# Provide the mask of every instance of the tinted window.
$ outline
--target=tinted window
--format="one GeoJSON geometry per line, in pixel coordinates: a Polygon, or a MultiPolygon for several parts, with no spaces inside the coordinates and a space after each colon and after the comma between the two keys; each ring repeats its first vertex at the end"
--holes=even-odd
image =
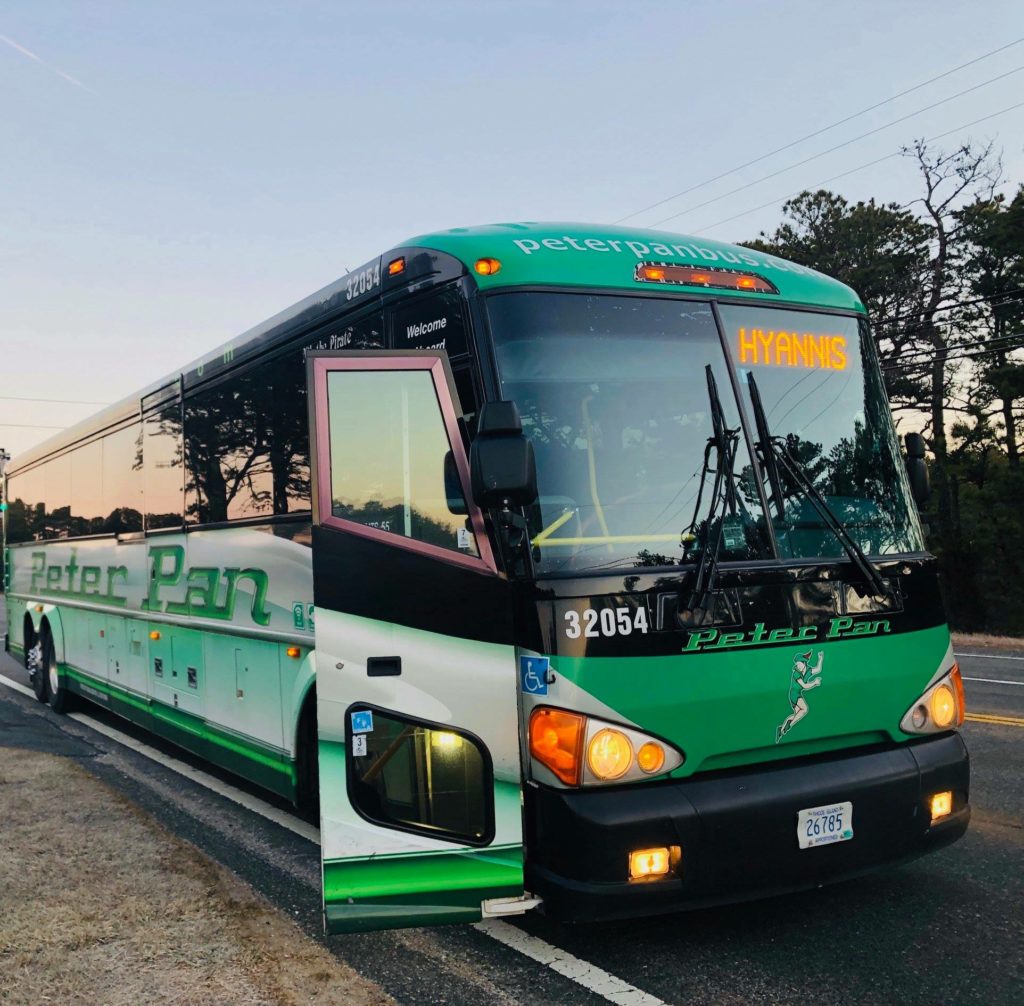
{"type": "Polygon", "coordinates": [[[181,526],[183,510],[182,426],[180,401],[173,400],[147,415],[144,421],[143,467],[144,475],[145,522],[147,530],[181,526]]]}
{"type": "Polygon", "coordinates": [[[187,513],[189,520],[204,523],[257,516],[272,513],[272,499],[269,454],[269,419],[277,403],[267,397],[265,382],[261,380],[261,369],[233,377],[210,388],[190,393],[185,402],[185,449],[188,469],[187,490],[187,513]]]}
{"type": "Polygon", "coordinates": [[[45,511],[43,500],[44,496],[44,484],[43,469],[38,468],[13,476],[8,480],[7,491],[8,508],[5,515],[6,542],[13,543],[37,540],[42,537],[45,511]]]}
{"type": "Polygon", "coordinates": [[[71,476],[71,458],[66,454],[60,457],[49,460],[43,467],[44,476],[45,510],[44,538],[67,538],[70,530],[71,476]]]}
{"type": "Polygon", "coordinates": [[[375,710],[356,710],[349,716],[350,794],[354,806],[367,818],[384,825],[477,843],[485,842],[490,831],[492,776],[480,745],[474,738],[440,725],[429,726],[375,710]],[[358,733],[351,733],[353,726],[367,728],[358,733]]]}
{"type": "Polygon", "coordinates": [[[187,514],[190,522],[214,522],[309,510],[308,418],[302,350],[295,350],[213,387],[188,394],[185,406],[185,440],[187,463],[187,514]]]}
{"type": "Polygon", "coordinates": [[[103,446],[100,440],[76,448],[71,454],[71,534],[76,536],[100,533],[104,530],[103,467],[103,446]]]}
{"type": "Polygon", "coordinates": [[[382,314],[377,312],[355,319],[346,319],[332,326],[328,326],[307,342],[305,348],[312,350],[371,349],[382,349],[385,345],[382,314]]]}
{"type": "MultiPolygon", "coordinates": [[[[444,475],[445,459],[450,447],[431,373],[427,370],[403,371],[338,371],[328,374],[328,397],[332,515],[376,529],[446,548],[478,554],[473,536],[466,528],[466,519],[450,510],[444,475]]],[[[454,503],[465,514],[464,501],[454,503]]]]}
{"type": "Polygon", "coordinates": [[[142,511],[142,454],[141,423],[107,435],[103,440],[103,501],[102,512],[105,518],[103,531],[110,533],[137,532],[143,530],[142,511]]]}
{"type": "Polygon", "coordinates": [[[459,287],[449,287],[395,307],[392,312],[392,348],[397,349],[443,349],[452,357],[468,352],[467,330],[463,309],[463,300],[459,287]]]}

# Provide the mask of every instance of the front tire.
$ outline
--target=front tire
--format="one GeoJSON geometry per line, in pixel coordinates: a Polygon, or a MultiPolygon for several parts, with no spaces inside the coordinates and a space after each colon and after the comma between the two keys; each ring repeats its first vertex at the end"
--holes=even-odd
{"type": "Polygon", "coordinates": [[[45,677],[49,696],[49,706],[60,715],[70,711],[73,701],[73,697],[67,688],[66,680],[60,673],[55,654],[55,649],[51,635],[47,633],[44,640],[43,653],[43,676],[45,677]]]}

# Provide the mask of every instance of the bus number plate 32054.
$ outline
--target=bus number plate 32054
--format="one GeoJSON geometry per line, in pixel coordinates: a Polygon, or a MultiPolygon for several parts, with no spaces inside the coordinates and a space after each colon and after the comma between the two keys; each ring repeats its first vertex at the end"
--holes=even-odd
{"type": "Polygon", "coordinates": [[[853,806],[851,801],[837,804],[802,809],[798,812],[797,827],[797,837],[800,850],[804,849],[851,840],[853,836],[853,806]]]}

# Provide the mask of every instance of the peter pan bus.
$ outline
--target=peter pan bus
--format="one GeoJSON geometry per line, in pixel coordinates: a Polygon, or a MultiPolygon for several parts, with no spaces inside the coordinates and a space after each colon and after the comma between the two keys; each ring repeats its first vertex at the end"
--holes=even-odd
{"type": "Polygon", "coordinates": [[[862,305],[851,289],[803,267],[740,247],[641,230],[577,225],[511,224],[430,234],[396,248],[193,364],[25,454],[7,470],[6,560],[9,648],[28,662],[37,696],[59,711],[85,698],[312,810],[319,794],[326,926],[333,932],[462,921],[538,908],[557,919],[600,920],[734,901],[819,885],[913,857],[958,839],[968,826],[968,756],[958,730],[965,710],[931,555],[926,554],[913,497],[924,469],[917,440],[901,457],[862,305]]]}

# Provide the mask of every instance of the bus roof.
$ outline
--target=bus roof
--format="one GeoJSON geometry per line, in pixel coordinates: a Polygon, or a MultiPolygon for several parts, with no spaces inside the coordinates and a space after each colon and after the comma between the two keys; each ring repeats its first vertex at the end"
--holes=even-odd
{"type": "MultiPolygon", "coordinates": [[[[801,265],[740,246],[673,233],[612,225],[522,222],[456,228],[415,237],[396,246],[394,252],[423,248],[445,253],[460,262],[482,290],[533,285],[642,290],[663,295],[710,292],[704,286],[664,286],[638,281],[634,274],[636,262],[661,262],[748,271],[765,276],[779,291],[778,296],[746,291],[719,291],[720,295],[768,303],[777,302],[864,313],[865,309],[856,293],[843,283],[801,265]],[[502,268],[493,275],[479,275],[473,265],[480,258],[498,258],[502,268]]],[[[341,278],[171,374],[51,437],[16,457],[9,470],[12,474],[100,430],[140,414],[140,401],[183,375],[212,370],[214,364],[243,359],[285,340],[346,305],[346,277],[341,278]]],[[[386,264],[391,256],[387,251],[369,264],[386,264]]]]}
{"type": "MultiPolygon", "coordinates": [[[[761,274],[779,289],[778,300],[822,308],[865,312],[858,295],[843,283],[811,269],[749,248],[667,232],[620,226],[573,223],[508,223],[468,228],[455,228],[416,237],[403,245],[441,250],[462,261],[482,289],[519,285],[568,285],[594,288],[659,289],[634,278],[635,264],[641,261],[750,271],[761,274]],[[479,258],[498,258],[502,267],[493,275],[477,275],[472,266],[479,258]]],[[[765,302],[767,296],[761,293],[732,291],[728,294],[765,302]]],[[[681,293],[686,287],[668,287],[681,293]]],[[[708,291],[695,285],[692,290],[708,291]]]]}

